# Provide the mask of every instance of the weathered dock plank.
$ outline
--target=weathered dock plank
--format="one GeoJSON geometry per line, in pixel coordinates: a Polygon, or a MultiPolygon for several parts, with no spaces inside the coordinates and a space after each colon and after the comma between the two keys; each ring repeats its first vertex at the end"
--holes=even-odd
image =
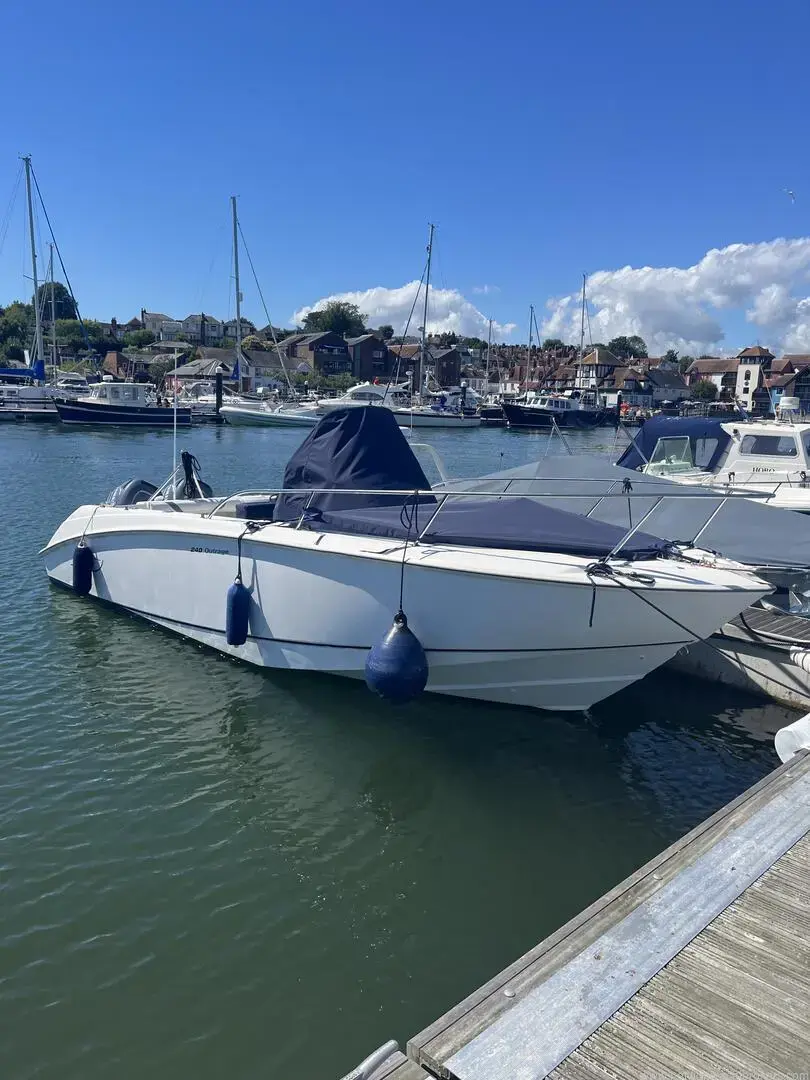
{"type": "Polygon", "coordinates": [[[666,1080],[686,1075],[709,1076],[797,1077],[810,1071],[810,946],[805,929],[810,915],[810,835],[805,836],[658,974],[550,1074],[552,1080],[579,1080],[595,1069],[603,1080],[620,1080],[646,1075],[666,1080]],[[761,904],[763,896],[785,894],[799,917],[773,924],[770,908],[761,904]],[[753,953],[744,946],[746,937],[755,937],[759,947],[753,953]],[[744,917],[747,928],[743,935],[739,929],[744,917]]]}
{"type": "Polygon", "coordinates": [[[438,1076],[456,1080],[537,1080],[550,1074],[561,1079],[682,1075],[691,1069],[710,1075],[723,1071],[802,1072],[810,1068],[810,1049],[800,1017],[810,1012],[810,959],[795,943],[810,920],[810,857],[802,839],[810,825],[810,754],[802,753],[687,835],[409,1042],[409,1056],[438,1076]],[[659,1062],[653,1051],[660,1045],[670,1048],[659,1062]]]}

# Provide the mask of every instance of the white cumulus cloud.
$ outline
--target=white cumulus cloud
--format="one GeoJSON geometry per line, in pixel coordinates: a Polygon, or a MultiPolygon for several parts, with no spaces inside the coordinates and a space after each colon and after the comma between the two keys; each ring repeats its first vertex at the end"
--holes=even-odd
{"type": "MultiPolygon", "coordinates": [[[[775,351],[810,352],[810,237],[729,246],[708,251],[698,263],[688,267],[629,267],[600,271],[589,276],[587,288],[592,340],[605,342],[618,335],[642,335],[653,355],[672,347],[687,353],[734,351],[750,342],[726,342],[723,321],[730,312],[740,312],[756,331],[751,334],[775,351]]],[[[580,324],[579,295],[573,294],[547,301],[548,315],[542,326],[544,335],[578,341],[580,324]]]]}
{"type": "MultiPolygon", "coordinates": [[[[373,328],[385,324],[393,325],[396,334],[403,333],[421,283],[415,280],[397,288],[378,286],[366,290],[340,293],[325,297],[296,311],[292,317],[299,325],[308,313],[336,300],[355,304],[366,317],[368,325],[373,328]]],[[[460,335],[487,338],[488,318],[457,289],[430,288],[427,330],[432,333],[454,332],[460,335]]],[[[515,331],[515,323],[493,323],[493,337],[503,341],[515,331]]],[[[421,295],[413,312],[408,333],[415,334],[422,321],[421,295]]]]}

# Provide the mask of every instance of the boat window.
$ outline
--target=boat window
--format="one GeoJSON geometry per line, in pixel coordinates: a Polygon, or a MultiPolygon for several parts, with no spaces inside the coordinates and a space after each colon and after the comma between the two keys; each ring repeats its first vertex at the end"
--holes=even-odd
{"type": "Polygon", "coordinates": [[[110,387],[110,398],[114,400],[119,399],[120,395],[118,387],[110,387]]]}
{"type": "Polygon", "coordinates": [[[697,438],[694,442],[694,464],[700,468],[707,468],[719,445],[719,440],[716,438],[697,438]]]}
{"type": "Polygon", "coordinates": [[[788,456],[792,457],[799,456],[794,437],[790,435],[758,435],[748,434],[743,436],[740,446],[740,453],[763,456],[788,456]]]}
{"type": "Polygon", "coordinates": [[[97,389],[95,396],[100,399],[107,399],[107,386],[102,386],[97,389]]]}
{"type": "Polygon", "coordinates": [[[693,466],[693,460],[689,436],[659,438],[650,460],[650,464],[677,464],[693,466]]]}

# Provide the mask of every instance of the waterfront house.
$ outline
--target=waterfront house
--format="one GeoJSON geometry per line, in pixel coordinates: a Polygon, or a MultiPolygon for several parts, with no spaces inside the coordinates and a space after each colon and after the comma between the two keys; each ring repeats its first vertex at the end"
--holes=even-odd
{"type": "Polygon", "coordinates": [[[397,359],[395,354],[390,352],[386,344],[378,335],[370,333],[347,339],[347,344],[352,363],[352,376],[359,381],[372,381],[376,378],[381,379],[387,378],[392,374],[397,359]]]}
{"type": "MultiPolygon", "coordinates": [[[[221,323],[222,329],[221,337],[224,342],[236,342],[237,338],[237,323],[236,319],[231,319],[221,323]]],[[[256,326],[250,321],[243,317],[240,319],[241,327],[240,326],[242,339],[250,335],[256,334],[256,326]]]]}
{"type": "Polygon", "coordinates": [[[327,376],[346,374],[350,374],[352,370],[352,360],[347,343],[341,335],[331,331],[312,334],[293,334],[279,342],[279,348],[284,356],[290,371],[303,373],[307,371],[327,376]]]}
{"type": "Polygon", "coordinates": [[[706,381],[712,382],[717,388],[719,399],[729,401],[733,400],[736,391],[737,373],[739,362],[738,357],[704,357],[692,362],[686,373],[686,380],[689,386],[693,387],[697,382],[706,381]]]}
{"type": "Polygon", "coordinates": [[[150,355],[140,356],[128,355],[121,351],[116,350],[107,352],[102,363],[102,372],[111,375],[116,379],[127,381],[146,381],[149,377],[149,367],[152,360],[150,355]]]}
{"type": "Polygon", "coordinates": [[[576,369],[575,388],[580,390],[597,389],[618,368],[627,367],[627,361],[621,361],[609,350],[600,346],[595,348],[581,359],[574,361],[573,365],[576,369]]]}

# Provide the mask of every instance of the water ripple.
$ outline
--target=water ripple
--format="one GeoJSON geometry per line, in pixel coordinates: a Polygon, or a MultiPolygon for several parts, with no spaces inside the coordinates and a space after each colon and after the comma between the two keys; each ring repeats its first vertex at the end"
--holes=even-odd
{"type": "MultiPolygon", "coordinates": [[[[584,717],[537,716],[518,710],[426,698],[407,710],[390,710],[357,685],[299,673],[261,673],[47,586],[36,552],[54,527],[79,502],[96,499],[133,472],[159,478],[166,474],[171,443],[165,434],[15,430],[0,430],[0,457],[9,507],[28,506],[0,557],[0,583],[11,616],[0,623],[0,777],[1,1003],[6,1024],[0,1051],[0,1076],[23,1080],[108,1080],[109,1076],[193,1077],[335,1077],[391,1035],[403,1039],[775,764],[767,733],[785,717],[712,687],[695,688],[657,675],[584,717]]],[[[275,482],[298,434],[237,431],[193,431],[193,448],[218,488],[275,482]]],[[[435,438],[447,460],[464,461],[470,473],[536,456],[539,441],[484,431],[476,441],[453,433],[435,438]]]]}

